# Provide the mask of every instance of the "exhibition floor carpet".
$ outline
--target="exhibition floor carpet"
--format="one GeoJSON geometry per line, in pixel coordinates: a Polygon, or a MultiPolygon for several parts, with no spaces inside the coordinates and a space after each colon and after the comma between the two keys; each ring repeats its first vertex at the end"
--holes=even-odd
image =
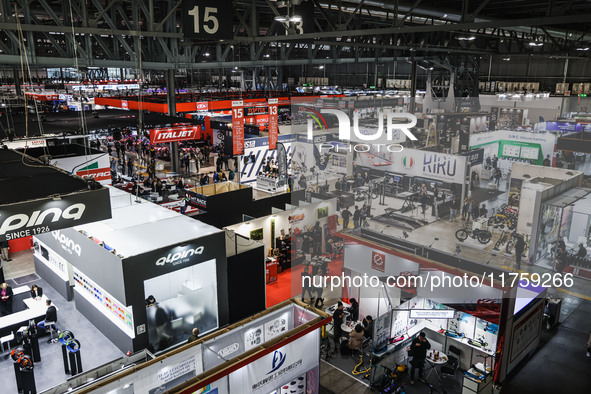
{"type": "MultiPolygon", "coordinates": [[[[299,297],[302,291],[300,282],[302,273],[305,265],[297,265],[278,274],[276,282],[266,285],[266,302],[267,308],[294,297],[299,297]]],[[[341,254],[337,259],[332,260],[328,265],[330,274],[340,275],[342,271],[343,262],[341,254]]],[[[333,294],[329,292],[329,289],[325,289],[323,295],[324,299],[340,298],[341,294],[333,294]]]]}
{"type": "MultiPolygon", "coordinates": [[[[74,301],[68,302],[60,295],[46,282],[42,279],[38,279],[37,275],[29,275],[25,277],[14,278],[14,282],[30,286],[34,283],[41,287],[44,293],[58,308],[58,317],[57,326],[59,330],[70,330],[81,343],[81,356],[83,371],[87,371],[91,369],[123,356],[122,352],[75,308],[74,301]]],[[[41,337],[39,342],[41,357],[41,362],[35,364],[34,371],[37,392],[41,392],[66,381],[70,376],[65,374],[62,359],[61,345],[56,343],[52,344],[47,343],[48,337],[41,337]]],[[[0,393],[18,393],[12,359],[6,359],[0,356],[0,393]]],[[[4,354],[8,353],[4,349],[4,354]]]]}

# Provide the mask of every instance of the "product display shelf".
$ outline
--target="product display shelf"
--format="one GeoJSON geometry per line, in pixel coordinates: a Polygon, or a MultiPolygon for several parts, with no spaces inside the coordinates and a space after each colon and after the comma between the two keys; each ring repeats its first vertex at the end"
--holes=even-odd
{"type": "Polygon", "coordinates": [[[490,350],[480,347],[472,345],[468,343],[468,338],[464,337],[465,338],[457,338],[449,336],[439,332],[442,327],[436,327],[432,322],[427,322],[424,328],[428,329],[438,335],[454,341],[478,351],[485,353],[489,355],[494,355],[494,350],[490,350]]]}

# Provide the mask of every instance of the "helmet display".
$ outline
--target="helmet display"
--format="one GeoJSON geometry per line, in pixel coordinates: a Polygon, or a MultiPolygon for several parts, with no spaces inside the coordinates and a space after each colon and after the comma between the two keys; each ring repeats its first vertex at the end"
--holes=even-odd
{"type": "Polygon", "coordinates": [[[76,339],[70,339],[66,344],[66,348],[69,352],[74,353],[79,351],[80,347],[80,342],[76,339]]]}
{"type": "Polygon", "coordinates": [[[16,364],[22,369],[28,370],[32,370],[34,366],[33,362],[29,356],[27,355],[22,355],[16,360],[16,364]]]}
{"type": "Polygon", "coordinates": [[[67,344],[69,340],[74,339],[74,334],[71,332],[67,330],[63,330],[65,331],[60,332],[58,338],[60,342],[64,345],[68,345],[67,344]]]}
{"type": "Polygon", "coordinates": [[[11,351],[10,355],[13,360],[13,361],[17,361],[19,357],[25,355],[24,351],[22,348],[18,347],[16,348],[15,348],[11,351]]]}

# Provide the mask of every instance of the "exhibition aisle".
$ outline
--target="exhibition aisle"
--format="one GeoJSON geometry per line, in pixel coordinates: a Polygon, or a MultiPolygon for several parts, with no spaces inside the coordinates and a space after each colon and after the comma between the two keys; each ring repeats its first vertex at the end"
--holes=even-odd
{"type": "Polygon", "coordinates": [[[566,317],[563,309],[561,323],[549,338],[527,362],[526,364],[516,370],[514,375],[503,387],[503,393],[514,394],[529,392],[534,393],[576,393],[588,391],[589,381],[589,371],[591,367],[591,357],[585,357],[585,344],[589,337],[589,316],[591,312],[591,301],[583,301],[566,317]],[[568,373],[568,379],[556,379],[561,374],[556,370],[559,365],[565,366],[568,373]]]}
{"type": "MultiPolygon", "coordinates": [[[[86,371],[111,361],[122,356],[121,351],[76,309],[74,302],[69,302],[60,295],[46,282],[34,273],[25,277],[17,278],[12,281],[19,286],[36,284],[43,289],[44,294],[58,307],[58,314],[57,329],[62,330],[70,330],[81,343],[80,349],[83,371],[86,371]]],[[[39,338],[39,344],[41,356],[41,362],[35,363],[34,370],[37,392],[48,389],[67,380],[70,376],[65,374],[62,359],[61,343],[47,344],[48,336],[39,338]]],[[[12,359],[5,360],[4,357],[0,357],[0,386],[5,393],[16,393],[17,389],[12,359]]]]}
{"type": "MultiPolygon", "coordinates": [[[[277,281],[266,285],[266,294],[267,308],[294,297],[300,297],[301,293],[300,289],[296,294],[294,289],[292,293],[292,287],[295,288],[296,280],[300,280],[304,267],[304,265],[298,265],[294,267],[277,274],[277,281]]],[[[329,272],[339,275],[342,271],[342,257],[340,257],[331,261],[328,265],[329,272]]],[[[323,298],[325,298],[325,304],[328,304],[328,299],[340,299],[341,294],[331,293],[329,289],[324,289],[323,298]]],[[[309,298],[305,298],[306,302],[309,302],[309,298]]]]}

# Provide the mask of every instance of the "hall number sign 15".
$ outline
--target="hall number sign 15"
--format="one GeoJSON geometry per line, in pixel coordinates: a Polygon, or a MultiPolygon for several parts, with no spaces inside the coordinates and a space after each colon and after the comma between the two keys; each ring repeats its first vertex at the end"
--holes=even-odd
{"type": "Polygon", "coordinates": [[[185,38],[202,39],[231,39],[233,35],[232,10],[232,0],[183,0],[183,33],[185,38]]]}

